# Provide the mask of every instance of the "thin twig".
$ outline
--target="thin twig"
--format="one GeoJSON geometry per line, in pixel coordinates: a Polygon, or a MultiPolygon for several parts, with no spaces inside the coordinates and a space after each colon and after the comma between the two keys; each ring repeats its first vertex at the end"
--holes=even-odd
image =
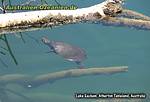
{"type": "Polygon", "coordinates": [[[41,0],[42,5],[43,4],[47,4],[48,5],[47,1],[45,0],[41,0]]]}
{"type": "Polygon", "coordinates": [[[6,51],[8,51],[8,49],[4,47],[0,46],[0,48],[1,48],[6,51]]]}
{"type": "Polygon", "coordinates": [[[30,3],[37,1],[35,0],[30,0],[26,2],[20,5],[23,5],[21,6],[27,5],[25,6],[32,4],[30,3]]]}
{"type": "Polygon", "coordinates": [[[5,53],[1,51],[0,50],[0,54],[5,55],[7,54],[5,53]]]}
{"type": "Polygon", "coordinates": [[[6,13],[5,8],[4,0],[1,0],[2,5],[3,13],[6,13]]]}
{"type": "Polygon", "coordinates": [[[6,35],[4,35],[5,42],[8,49],[8,51],[16,65],[18,65],[18,63],[11,49],[9,45],[9,43],[7,39],[6,35]]]}
{"type": "Polygon", "coordinates": [[[7,91],[21,97],[27,101],[30,102],[32,102],[32,100],[28,97],[18,92],[14,91],[10,89],[4,88],[4,91],[7,91]]]}
{"type": "Polygon", "coordinates": [[[26,42],[21,32],[19,32],[19,36],[20,34],[21,40],[24,42],[22,43],[26,43],[26,42]]]}
{"type": "Polygon", "coordinates": [[[11,4],[11,0],[9,0],[9,6],[13,5],[11,4]]]}
{"type": "Polygon", "coordinates": [[[39,44],[39,40],[28,34],[26,34],[27,36],[28,37],[33,40],[37,43],[39,44]]]}
{"type": "Polygon", "coordinates": [[[8,66],[0,57],[0,61],[4,67],[8,67],[8,66]]]}
{"type": "Polygon", "coordinates": [[[61,5],[57,0],[53,0],[55,1],[57,5],[61,5]]]}

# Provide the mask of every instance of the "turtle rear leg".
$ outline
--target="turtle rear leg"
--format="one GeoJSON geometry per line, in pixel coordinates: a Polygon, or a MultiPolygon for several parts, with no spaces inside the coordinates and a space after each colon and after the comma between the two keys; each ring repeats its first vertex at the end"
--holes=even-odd
{"type": "Polygon", "coordinates": [[[56,53],[54,49],[51,49],[47,52],[45,53],[56,53]]]}
{"type": "Polygon", "coordinates": [[[74,62],[79,66],[76,66],[80,69],[84,69],[84,67],[82,63],[78,61],[74,62]]]}
{"type": "Polygon", "coordinates": [[[45,53],[54,53],[54,51],[52,50],[48,51],[45,53]]]}

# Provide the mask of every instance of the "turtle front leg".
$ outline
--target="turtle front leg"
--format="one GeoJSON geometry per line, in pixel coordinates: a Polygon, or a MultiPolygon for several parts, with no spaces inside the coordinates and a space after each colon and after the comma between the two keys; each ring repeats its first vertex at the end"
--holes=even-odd
{"type": "Polygon", "coordinates": [[[84,69],[84,67],[82,63],[78,61],[74,62],[79,66],[76,66],[80,69],[84,69]]]}

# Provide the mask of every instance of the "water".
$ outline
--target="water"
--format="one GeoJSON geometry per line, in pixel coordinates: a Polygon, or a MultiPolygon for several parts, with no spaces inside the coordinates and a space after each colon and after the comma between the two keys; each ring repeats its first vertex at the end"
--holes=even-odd
{"type": "MultiPolygon", "coordinates": [[[[51,29],[45,29],[38,31],[27,32],[23,33],[26,43],[24,43],[18,38],[13,35],[8,35],[9,42],[16,58],[17,58],[19,65],[17,66],[13,63],[9,55],[5,56],[7,57],[1,56],[6,63],[10,67],[6,68],[0,63],[0,75],[14,73],[33,75],[40,75],[46,73],[53,72],[70,69],[71,68],[76,68],[76,65],[74,63],[66,61],[60,57],[54,54],[50,54],[46,53],[49,48],[40,42],[38,43],[26,36],[27,33],[40,41],[42,36],[46,36],[50,39],[58,41],[63,41],[75,45],[79,46],[87,51],[88,58],[84,63],[85,67],[92,67],[115,66],[119,66],[124,65],[129,66],[128,72],[111,75],[85,76],[87,77],[73,78],[65,79],[57,81],[52,84],[47,84],[36,88],[30,89],[25,89],[20,86],[16,85],[7,85],[8,88],[16,91],[31,97],[41,97],[41,100],[38,98],[36,102],[40,102],[43,100],[47,100],[47,102],[90,102],[94,100],[78,100],[74,99],[74,93],[77,92],[98,92],[96,93],[105,92],[128,92],[137,93],[135,92],[144,93],[149,93],[150,89],[150,81],[149,76],[150,68],[150,36],[149,31],[145,31],[132,29],[123,27],[111,27],[103,26],[99,24],[76,24],[72,25],[67,25],[58,27],[51,29]]],[[[130,1],[126,1],[125,7],[145,14],[145,15],[149,15],[150,9],[149,5],[150,1],[149,0],[134,0],[130,1]]],[[[78,1],[74,0],[66,0],[61,2],[64,4],[74,4],[80,7],[85,7],[93,5],[100,2],[97,0],[93,1],[89,0],[78,1]]],[[[14,100],[17,99],[22,101],[24,100],[19,97],[9,93],[9,94],[14,100]]]]}

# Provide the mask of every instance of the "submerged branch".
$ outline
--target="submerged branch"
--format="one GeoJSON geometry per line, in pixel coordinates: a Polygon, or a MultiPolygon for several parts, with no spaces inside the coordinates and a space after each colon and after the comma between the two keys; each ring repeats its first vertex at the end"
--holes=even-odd
{"type": "Polygon", "coordinates": [[[150,17],[135,11],[126,9],[123,9],[121,14],[119,15],[121,16],[134,19],[139,19],[143,20],[150,21],[150,17]]]}
{"type": "Polygon", "coordinates": [[[43,84],[54,82],[61,79],[70,78],[85,76],[94,75],[109,74],[113,74],[118,73],[125,72],[129,69],[128,68],[127,66],[120,66],[118,67],[112,67],[96,68],[79,69],[72,69],[56,72],[46,74],[33,77],[33,76],[18,74],[12,74],[0,76],[0,84],[5,84],[3,85],[12,84],[18,84],[26,88],[34,88],[39,86],[43,84]]]}
{"type": "Polygon", "coordinates": [[[123,26],[133,28],[141,30],[150,30],[150,21],[139,20],[137,19],[121,18],[114,17],[110,17],[106,19],[101,22],[102,24],[110,26],[114,26],[125,27],[123,26]]]}

